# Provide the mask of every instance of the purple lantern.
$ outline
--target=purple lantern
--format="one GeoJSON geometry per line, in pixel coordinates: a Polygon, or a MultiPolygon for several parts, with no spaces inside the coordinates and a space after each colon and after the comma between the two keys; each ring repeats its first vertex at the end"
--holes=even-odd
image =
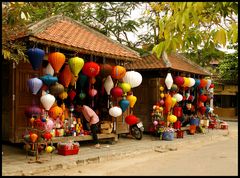
{"type": "Polygon", "coordinates": [[[34,78],[28,79],[28,81],[27,82],[30,89],[34,95],[36,95],[42,86],[43,84],[42,80],[41,80],[36,77],[34,78]]]}
{"type": "Polygon", "coordinates": [[[28,53],[26,53],[32,66],[33,70],[37,70],[41,67],[43,58],[44,58],[45,53],[42,49],[36,48],[31,48],[26,52],[28,53]]]}

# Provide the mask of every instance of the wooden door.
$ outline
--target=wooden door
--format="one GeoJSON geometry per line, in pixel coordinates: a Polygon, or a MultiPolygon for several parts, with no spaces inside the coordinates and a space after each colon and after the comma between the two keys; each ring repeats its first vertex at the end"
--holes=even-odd
{"type": "Polygon", "coordinates": [[[41,77],[42,75],[42,69],[36,70],[38,71],[33,70],[31,64],[27,63],[20,63],[16,68],[16,72],[15,76],[16,80],[15,85],[15,113],[14,118],[15,124],[14,122],[15,128],[15,142],[19,142],[19,140],[22,136],[22,134],[29,123],[29,118],[26,118],[25,114],[24,113],[27,107],[28,107],[35,103],[38,106],[40,106],[40,94],[34,95],[33,95],[28,86],[27,81],[29,79],[35,77],[41,77]]]}
{"type": "Polygon", "coordinates": [[[13,66],[14,66],[12,62],[4,60],[2,60],[1,73],[2,74],[1,83],[2,89],[1,87],[2,105],[2,140],[5,141],[9,141],[14,142],[14,129],[13,106],[13,101],[14,97],[13,92],[13,85],[14,81],[13,74],[13,66]]]}

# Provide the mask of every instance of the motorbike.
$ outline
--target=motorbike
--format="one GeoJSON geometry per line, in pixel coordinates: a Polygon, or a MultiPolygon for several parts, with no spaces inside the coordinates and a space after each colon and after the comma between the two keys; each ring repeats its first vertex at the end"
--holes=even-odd
{"type": "Polygon", "coordinates": [[[133,115],[130,115],[126,117],[125,120],[128,125],[129,123],[130,133],[135,139],[140,140],[142,139],[144,129],[143,124],[140,120],[140,119],[133,115]]]}

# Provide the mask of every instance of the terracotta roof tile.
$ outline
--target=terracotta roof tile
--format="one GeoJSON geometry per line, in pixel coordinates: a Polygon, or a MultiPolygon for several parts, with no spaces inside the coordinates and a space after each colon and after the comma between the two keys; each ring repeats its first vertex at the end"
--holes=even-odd
{"type": "Polygon", "coordinates": [[[127,70],[128,69],[141,70],[146,70],[165,69],[170,68],[175,70],[188,72],[190,73],[204,75],[210,75],[210,72],[193,62],[187,59],[181,55],[171,53],[173,54],[168,55],[168,62],[170,62],[170,67],[167,67],[166,63],[161,56],[160,60],[159,58],[158,60],[155,54],[154,54],[143,57],[140,59],[135,61],[130,64],[126,65],[127,70]]]}
{"type": "Polygon", "coordinates": [[[99,54],[106,55],[110,55],[115,58],[122,58],[134,60],[140,57],[138,53],[123,45],[113,40],[94,30],[74,20],[67,17],[59,16],[54,16],[55,20],[51,20],[51,22],[47,22],[47,21],[39,23],[40,25],[35,25],[34,29],[40,26],[44,26],[42,28],[40,27],[41,30],[36,30],[32,29],[32,33],[31,36],[37,39],[60,44],[65,45],[79,49],[82,51],[86,50],[86,52],[95,52],[99,54]]]}

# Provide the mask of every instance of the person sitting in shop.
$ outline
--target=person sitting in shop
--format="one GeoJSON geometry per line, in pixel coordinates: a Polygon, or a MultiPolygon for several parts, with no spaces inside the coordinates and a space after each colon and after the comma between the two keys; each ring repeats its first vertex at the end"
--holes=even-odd
{"type": "Polygon", "coordinates": [[[100,148],[100,146],[97,134],[98,130],[98,125],[97,125],[99,122],[99,118],[95,111],[88,106],[87,105],[79,104],[78,104],[76,108],[77,111],[82,112],[83,115],[86,121],[90,124],[90,128],[94,143],[96,148],[100,148]]]}

